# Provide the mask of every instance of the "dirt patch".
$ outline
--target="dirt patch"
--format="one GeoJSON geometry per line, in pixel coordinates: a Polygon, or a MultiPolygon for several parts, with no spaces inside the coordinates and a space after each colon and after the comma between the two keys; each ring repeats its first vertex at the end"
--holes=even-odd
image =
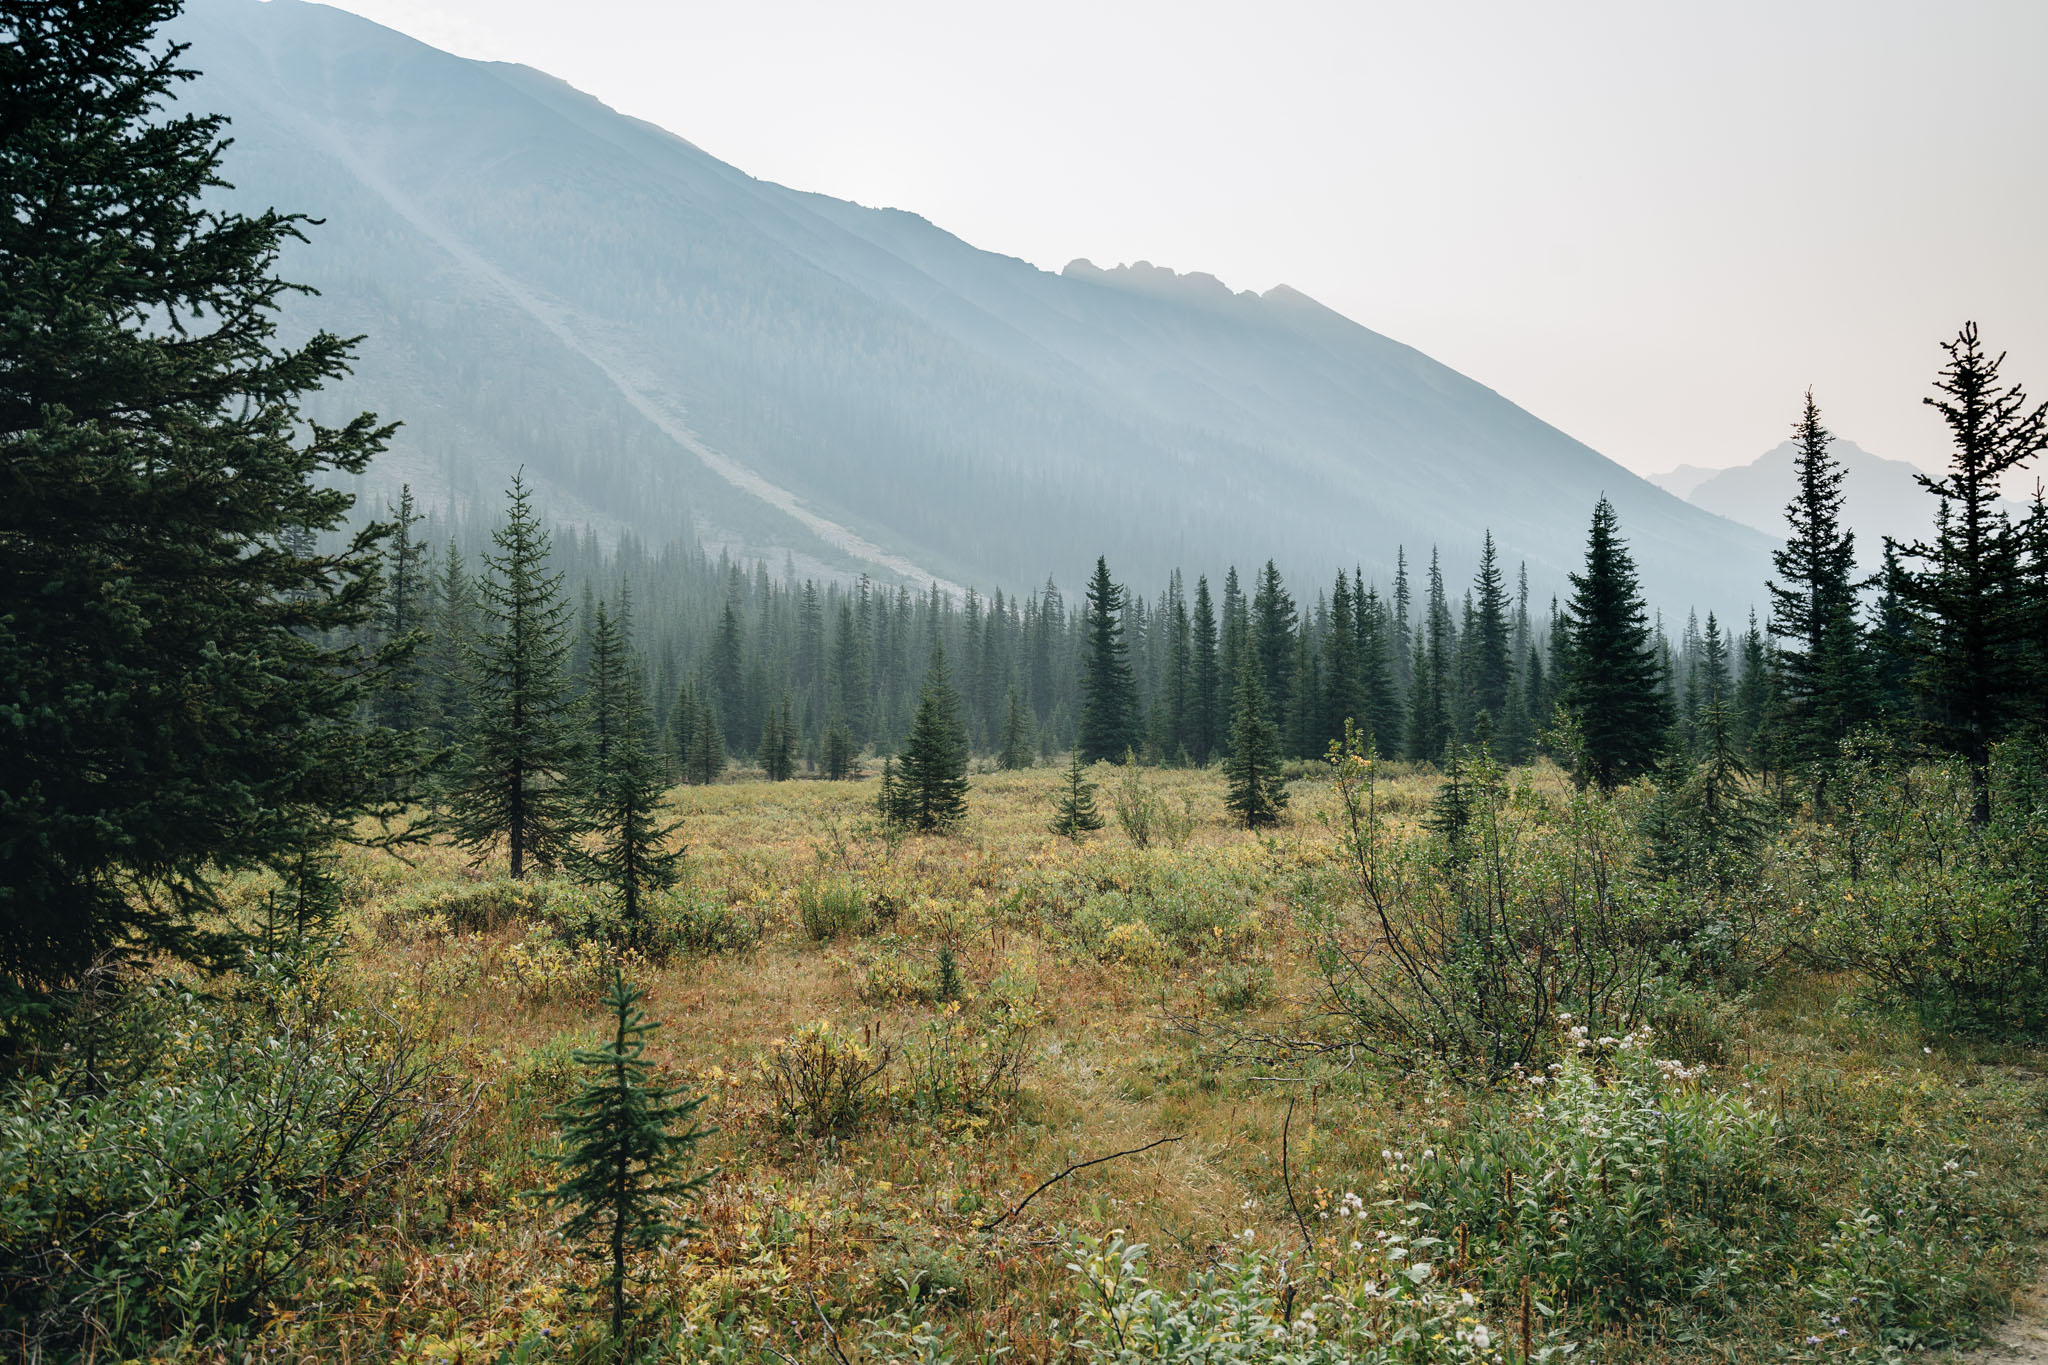
{"type": "Polygon", "coordinates": [[[1964,1358],[1971,1365],[2048,1365],[2048,1271],[2015,1302],[2015,1315],[1991,1333],[1991,1343],[1964,1358]]]}

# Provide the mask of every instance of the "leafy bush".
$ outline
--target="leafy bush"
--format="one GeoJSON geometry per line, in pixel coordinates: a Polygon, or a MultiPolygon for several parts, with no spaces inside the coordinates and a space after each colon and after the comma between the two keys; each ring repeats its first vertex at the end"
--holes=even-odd
{"type": "Polygon", "coordinates": [[[1362,1051],[1393,1057],[1425,1056],[1461,1075],[1497,1078],[1546,1058],[1560,1013],[1571,1012],[1606,1032],[1626,1033],[1639,1023],[1656,999],[1671,935],[1655,901],[1630,875],[1637,855],[1635,824],[1626,800],[1579,790],[1555,813],[1535,792],[1527,774],[1511,789],[1483,749],[1464,762],[1456,810],[1437,809],[1432,837],[1417,839],[1395,831],[1380,806],[1375,757],[1354,730],[1330,755],[1339,798],[1339,840],[1351,895],[1308,907],[1328,1013],[1362,1051]]]}
{"type": "Polygon", "coordinates": [[[438,1151],[465,1110],[453,1078],[402,1029],[325,1004],[329,984],[271,958],[254,961],[240,998],[219,1003],[164,985],[121,1007],[147,1026],[121,1035],[148,1041],[143,1050],[95,1059],[92,1085],[70,1066],[18,1083],[0,1105],[0,1331],[35,1358],[77,1353],[126,1357],[168,1352],[180,1344],[240,1340],[273,1304],[298,1292],[310,1251],[327,1231],[372,1217],[406,1175],[438,1151]]]}
{"type": "Polygon", "coordinates": [[[927,1020],[904,1052],[905,1082],[897,1098],[913,1111],[934,1118],[961,1116],[984,1117],[1005,1113],[1014,1105],[1029,1065],[1037,1021],[1036,1011],[1026,1004],[998,997],[972,1015],[955,1002],[947,1005],[936,1019],[927,1020]]]}
{"type": "Polygon", "coordinates": [[[890,1062],[890,1049],[834,1028],[826,1021],[805,1025],[786,1040],[779,1040],[760,1068],[778,1119],[785,1130],[820,1137],[852,1129],[864,1118],[879,1097],[876,1083],[890,1062]]]}
{"type": "Polygon", "coordinates": [[[1486,1108],[1473,1127],[1416,1158],[1392,1157],[1409,1202],[1433,1234],[1460,1246],[1459,1260],[1501,1298],[1530,1282],[1543,1299],[1573,1303],[1586,1321],[1600,1324],[1641,1319],[1654,1307],[1744,1294],[1740,1267],[1754,1260],[1755,1245],[1793,1192],[1781,1188],[1772,1152],[1779,1135],[1774,1120],[1739,1096],[1713,1093],[1689,1083],[1695,1073],[1673,1062],[1654,1062],[1646,1056],[1647,1030],[1623,1039],[1591,1039],[1583,1026],[1573,1026],[1564,1060],[1522,1082],[1534,1098],[1514,1094],[1486,1108]]]}
{"type": "Polygon", "coordinates": [[[388,937],[415,938],[443,933],[492,933],[515,923],[541,920],[556,889],[556,883],[543,879],[428,884],[392,898],[376,918],[377,929],[388,937]]]}
{"type": "Polygon", "coordinates": [[[725,899],[680,888],[650,902],[645,915],[646,924],[642,952],[657,963],[676,953],[702,957],[750,952],[759,944],[762,928],[756,920],[725,899]]]}
{"type": "Polygon", "coordinates": [[[1817,910],[1810,948],[1822,965],[1859,970],[1881,991],[1914,1007],[1929,1026],[2004,1035],[2048,1033],[2048,808],[2026,775],[2038,762],[2030,745],[2006,744],[1994,756],[1994,818],[1981,829],[1972,824],[1972,791],[1966,766],[1959,760],[1908,766],[1880,742],[1850,746],[1835,772],[1835,819],[1815,836],[1809,893],[1817,910]]]}

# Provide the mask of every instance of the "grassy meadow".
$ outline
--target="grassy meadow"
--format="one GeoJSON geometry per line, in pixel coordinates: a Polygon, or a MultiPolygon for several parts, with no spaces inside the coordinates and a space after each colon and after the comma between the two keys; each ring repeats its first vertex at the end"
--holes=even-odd
{"type": "MultiPolygon", "coordinates": [[[[1061,769],[976,773],[965,828],[947,837],[901,837],[872,816],[873,782],[733,780],[669,793],[689,871],[625,969],[662,1025],[649,1050],[666,1080],[704,1096],[712,1179],[691,1211],[699,1228],[636,1261],[639,1358],[673,1360],[1467,1359],[1704,1360],[1882,1359],[1961,1343],[2026,1280],[2048,1223],[2048,1060],[2026,1046],[1939,1028],[1803,944],[1837,884],[1826,841],[1794,826],[1776,836],[1709,971],[1656,956],[1628,1037],[1574,1034],[1570,1017],[1541,1021],[1530,1062],[1476,1077],[1451,1057],[1378,1051],[1334,944],[1368,960],[1383,947],[1366,915],[1341,791],[1318,764],[1301,770],[1284,824],[1256,835],[1228,825],[1217,771],[1095,769],[1106,828],[1075,843],[1048,834],[1061,769]],[[1142,848],[1115,816],[1118,798],[1144,801],[1151,824],[1142,848]]],[[[601,1036],[597,999],[612,964],[602,897],[568,881],[513,882],[444,845],[344,854],[337,947],[290,971],[291,991],[214,989],[204,1010],[312,1020],[344,1010],[375,1075],[416,1068],[391,1094],[422,1113],[409,1148],[351,1175],[340,1211],[295,1229],[260,1300],[214,1303],[211,1324],[158,1353],[213,1358],[223,1320],[260,1359],[458,1361],[607,1359],[593,1264],[557,1235],[560,1215],[535,1196],[555,1182],[556,1108],[578,1084],[572,1052],[601,1036]]],[[[1625,880],[1641,792],[1594,806],[1545,767],[1519,775],[1511,803],[1538,852],[1581,812],[1624,843],[1609,871],[1625,880]]],[[[1393,766],[1374,790],[1390,845],[1420,845],[1441,777],[1393,766]]],[[[148,1068],[202,1074],[209,1034],[162,998],[148,1068]]],[[[252,879],[232,889],[243,922],[275,921],[274,888],[252,879]]]]}

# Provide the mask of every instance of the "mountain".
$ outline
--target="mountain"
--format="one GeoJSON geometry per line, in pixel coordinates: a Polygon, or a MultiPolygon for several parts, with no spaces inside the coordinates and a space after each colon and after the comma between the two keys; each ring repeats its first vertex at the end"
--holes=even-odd
{"type": "Polygon", "coordinates": [[[1646,475],[1650,482],[1681,498],[1690,499],[1692,493],[1699,485],[1719,473],[1720,469],[1683,464],[1666,471],[1646,475]]]}
{"type": "Polygon", "coordinates": [[[232,116],[231,202],[304,211],[325,220],[282,265],[320,293],[290,302],[287,331],[322,326],[364,337],[354,381],[324,399],[323,415],[372,408],[406,425],[362,491],[379,500],[409,480],[428,506],[491,516],[512,469],[524,467],[552,517],[664,539],[689,528],[708,543],[842,573],[1015,588],[1077,572],[1105,552],[1121,578],[1155,585],[1176,562],[1207,571],[1272,558],[1315,579],[1357,562],[1384,584],[1399,544],[1414,562],[1439,543],[1453,575],[1468,573],[1484,527],[1546,593],[1578,562],[1594,498],[1613,498],[1654,599],[1731,608],[1759,594],[1770,541],[1659,490],[1480,384],[1283,286],[1259,295],[1143,263],[1103,270],[1079,261],[1057,274],[977,249],[908,211],[873,209],[764,182],[528,67],[461,60],[342,11],[294,0],[195,0],[175,32],[191,45],[191,104],[232,116]]]}
{"type": "MultiPolygon", "coordinates": [[[[1868,571],[1880,564],[1886,536],[1905,544],[1932,538],[1937,500],[1916,482],[1920,471],[1912,464],[1872,454],[1851,441],[1836,438],[1829,448],[1845,469],[1843,519],[1857,534],[1858,562],[1868,571]]],[[[1786,507],[1796,492],[1795,444],[1788,439],[1748,464],[1717,471],[1704,471],[1709,476],[1693,481],[1687,495],[1692,504],[1768,534],[1783,535],[1786,507]]],[[[1683,468],[1652,478],[1671,489],[1690,468],[1683,468]]],[[[2025,511],[2015,503],[2007,508],[2017,516],[2025,511]]]]}

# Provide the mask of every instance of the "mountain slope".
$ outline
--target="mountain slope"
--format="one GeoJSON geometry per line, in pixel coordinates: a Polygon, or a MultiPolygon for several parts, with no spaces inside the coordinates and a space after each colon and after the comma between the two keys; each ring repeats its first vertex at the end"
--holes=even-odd
{"type": "Polygon", "coordinates": [[[1489,525],[1510,559],[1527,559],[1538,591],[1557,587],[1579,555],[1593,498],[1613,496],[1655,597],[1733,607],[1759,591],[1768,541],[1649,485],[1479,384],[1282,286],[1261,296],[1143,265],[1104,271],[1079,261],[1058,275],[975,249],[910,213],[861,207],[757,180],[531,69],[457,59],[345,13],[295,0],[198,0],[179,28],[204,76],[191,98],[236,119],[228,167],[238,202],[302,209],[328,219],[285,264],[322,294],[294,304],[289,323],[365,334],[357,378],[331,408],[373,407],[407,423],[368,493],[409,478],[431,503],[488,511],[512,468],[526,467],[555,515],[665,535],[692,521],[713,542],[886,576],[1021,587],[1108,553],[1120,575],[1151,584],[1177,561],[1204,568],[1265,558],[1316,576],[1358,561],[1383,580],[1399,543],[1415,558],[1436,541],[1459,574],[1489,525]]]}
{"type": "MultiPolygon", "coordinates": [[[[1905,544],[1932,538],[1937,500],[1917,483],[1919,471],[1912,464],[1872,454],[1851,441],[1836,438],[1829,448],[1844,469],[1843,522],[1857,533],[1859,563],[1868,571],[1881,564],[1883,540],[1888,537],[1905,544]]],[[[1698,507],[1769,534],[1782,534],[1786,508],[1797,490],[1796,444],[1788,439],[1748,464],[1715,471],[1682,471],[1705,475],[1691,481],[1687,499],[1698,507]]],[[[2007,511],[2020,516],[2025,508],[2007,503],[2007,511]]]]}

